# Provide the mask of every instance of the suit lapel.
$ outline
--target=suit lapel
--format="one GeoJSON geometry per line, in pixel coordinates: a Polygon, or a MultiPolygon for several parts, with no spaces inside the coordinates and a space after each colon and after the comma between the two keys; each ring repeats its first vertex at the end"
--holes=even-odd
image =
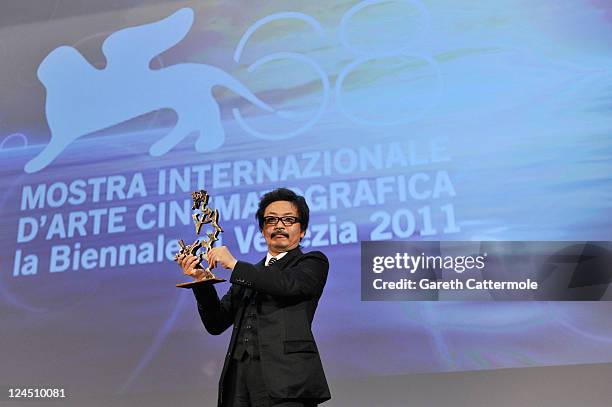
{"type": "Polygon", "coordinates": [[[291,250],[284,256],[275,263],[274,262],[274,267],[279,269],[282,270],[286,268],[293,263],[293,259],[294,260],[302,253],[298,246],[297,248],[291,250]]]}

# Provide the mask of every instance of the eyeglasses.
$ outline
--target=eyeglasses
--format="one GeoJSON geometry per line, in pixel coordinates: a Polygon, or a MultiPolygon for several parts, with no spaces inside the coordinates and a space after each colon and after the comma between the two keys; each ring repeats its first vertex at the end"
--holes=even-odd
{"type": "Polygon", "coordinates": [[[287,227],[299,222],[299,217],[289,216],[278,217],[274,216],[267,216],[265,217],[264,218],[264,224],[266,225],[270,225],[275,226],[278,224],[279,220],[281,221],[283,225],[287,227]]]}

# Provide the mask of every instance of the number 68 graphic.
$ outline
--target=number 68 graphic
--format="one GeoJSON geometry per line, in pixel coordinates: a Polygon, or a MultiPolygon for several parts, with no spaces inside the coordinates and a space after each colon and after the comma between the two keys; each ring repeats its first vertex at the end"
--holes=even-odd
{"type": "MultiPolygon", "coordinates": [[[[422,24],[421,35],[425,35],[429,27],[429,15],[425,7],[419,2],[415,0],[367,0],[359,3],[350,8],[342,17],[339,28],[339,37],[341,45],[357,57],[341,69],[335,82],[334,91],[335,100],[340,112],[348,119],[360,125],[379,126],[393,125],[415,121],[419,119],[438,102],[441,90],[441,77],[437,62],[429,56],[408,51],[410,45],[376,51],[362,49],[352,45],[347,36],[347,28],[352,18],[365,8],[386,3],[405,3],[415,9],[422,24]],[[403,113],[401,118],[393,120],[374,120],[363,117],[353,112],[346,106],[343,88],[348,76],[360,67],[372,62],[398,58],[406,62],[426,67],[433,78],[433,88],[431,96],[417,111],[403,113]]],[[[261,57],[247,67],[247,72],[254,72],[266,64],[274,61],[285,60],[291,60],[303,64],[311,69],[318,76],[322,90],[322,94],[318,107],[314,113],[306,122],[296,129],[280,133],[267,133],[256,129],[247,123],[237,107],[232,110],[236,122],[247,132],[259,138],[273,140],[289,138],[305,132],[318,122],[328,106],[330,97],[330,84],[327,74],[315,60],[301,53],[289,52],[277,52],[261,57]]],[[[244,49],[252,35],[260,28],[274,21],[283,20],[296,20],[305,23],[322,39],[325,35],[322,26],[316,19],[306,14],[297,12],[281,12],[269,15],[255,22],[242,36],[234,52],[234,62],[240,62],[244,49]]],[[[279,116],[290,118],[293,113],[285,111],[278,111],[279,116]]]]}

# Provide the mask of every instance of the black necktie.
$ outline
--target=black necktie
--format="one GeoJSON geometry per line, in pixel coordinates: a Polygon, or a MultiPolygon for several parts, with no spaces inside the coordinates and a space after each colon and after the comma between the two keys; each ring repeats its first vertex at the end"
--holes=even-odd
{"type": "Polygon", "coordinates": [[[278,261],[278,259],[274,257],[270,258],[270,259],[268,263],[268,266],[271,266],[273,264],[277,261],[278,261]]]}

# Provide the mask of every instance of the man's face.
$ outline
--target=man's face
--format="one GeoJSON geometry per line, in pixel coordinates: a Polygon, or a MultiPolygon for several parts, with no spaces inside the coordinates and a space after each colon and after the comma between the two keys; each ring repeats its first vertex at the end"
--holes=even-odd
{"type": "MultiPolygon", "coordinates": [[[[301,227],[299,221],[290,226],[284,225],[280,219],[276,225],[269,225],[264,223],[262,232],[268,246],[269,252],[273,255],[288,251],[298,246],[301,238],[304,236],[305,232],[301,231],[301,227]]],[[[290,201],[275,201],[268,205],[264,211],[264,217],[273,216],[279,217],[288,216],[299,217],[297,209],[290,201]]]]}

